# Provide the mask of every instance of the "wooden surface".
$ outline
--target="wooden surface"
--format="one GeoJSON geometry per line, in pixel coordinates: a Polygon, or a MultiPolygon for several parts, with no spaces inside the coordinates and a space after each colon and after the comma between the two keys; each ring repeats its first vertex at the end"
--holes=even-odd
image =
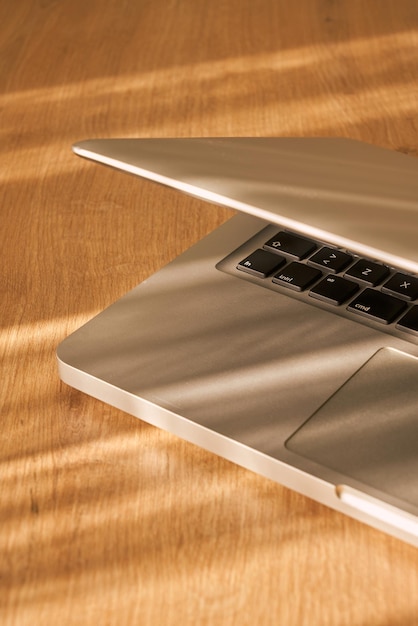
{"type": "Polygon", "coordinates": [[[74,140],[105,136],[274,135],[337,135],[351,137],[418,155],[418,5],[416,0],[134,0],[1,0],[0,5],[0,248],[1,252],[0,347],[1,362],[0,507],[0,622],[3,626],[50,625],[234,625],[385,626],[418,624],[418,550],[343,516],[60,384],[53,352],[62,338],[230,216],[229,212],[74,157],[69,149],[74,140]]]}

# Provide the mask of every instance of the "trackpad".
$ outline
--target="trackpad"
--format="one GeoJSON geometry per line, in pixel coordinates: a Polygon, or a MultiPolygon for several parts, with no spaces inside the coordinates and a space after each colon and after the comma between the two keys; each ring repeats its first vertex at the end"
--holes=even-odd
{"type": "Polygon", "coordinates": [[[389,348],[383,348],[367,361],[285,444],[288,449],[322,465],[412,504],[418,506],[418,358],[389,348]]]}

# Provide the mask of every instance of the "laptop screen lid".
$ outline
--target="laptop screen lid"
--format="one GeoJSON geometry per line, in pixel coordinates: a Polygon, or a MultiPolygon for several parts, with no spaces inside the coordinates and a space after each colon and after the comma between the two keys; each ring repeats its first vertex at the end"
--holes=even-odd
{"type": "Polygon", "coordinates": [[[334,244],[390,264],[399,265],[412,272],[418,272],[418,248],[416,244],[418,225],[418,168],[416,160],[406,155],[353,140],[338,138],[191,138],[153,139],[96,139],[79,142],[72,147],[76,154],[177,189],[205,200],[229,207],[334,244]]]}

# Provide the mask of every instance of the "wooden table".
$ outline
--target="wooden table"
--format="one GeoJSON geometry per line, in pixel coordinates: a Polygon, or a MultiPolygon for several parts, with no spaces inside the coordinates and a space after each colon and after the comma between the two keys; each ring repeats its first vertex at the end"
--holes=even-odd
{"type": "Polygon", "coordinates": [[[230,212],[76,158],[69,147],[81,138],[111,136],[286,135],[337,135],[356,138],[412,154],[418,154],[418,5],[416,0],[298,0],[3,0],[0,4],[1,267],[0,334],[1,375],[0,496],[0,622],[3,626],[50,625],[209,625],[410,626],[418,623],[418,550],[341,515],[60,384],[57,374],[54,349],[61,339],[229,217],[230,212]]]}

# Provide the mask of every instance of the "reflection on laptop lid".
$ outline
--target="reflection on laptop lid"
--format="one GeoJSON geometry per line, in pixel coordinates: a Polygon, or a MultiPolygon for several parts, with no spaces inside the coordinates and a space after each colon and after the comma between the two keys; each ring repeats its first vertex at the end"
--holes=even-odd
{"type": "Polygon", "coordinates": [[[73,148],[77,154],[237,210],[239,214],[65,340],[58,349],[59,375],[70,385],[387,532],[418,546],[418,427],[414,409],[418,401],[418,246],[418,182],[416,161],[406,156],[352,140],[320,138],[220,138],[212,139],[116,139],[83,141],[73,148]]]}
{"type": "Polygon", "coordinates": [[[233,208],[290,228],[346,246],[354,246],[365,253],[402,263],[418,272],[418,248],[416,244],[416,231],[418,219],[418,187],[417,164],[414,158],[357,141],[337,138],[239,138],[189,139],[111,139],[83,141],[73,147],[76,154],[164,184],[207,200],[233,208]]]}

